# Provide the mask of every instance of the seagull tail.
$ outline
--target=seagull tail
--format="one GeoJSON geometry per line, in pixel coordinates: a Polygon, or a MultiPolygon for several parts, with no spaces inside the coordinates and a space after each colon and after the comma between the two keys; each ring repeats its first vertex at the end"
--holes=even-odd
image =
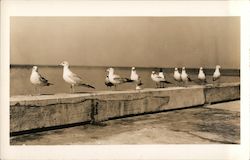
{"type": "Polygon", "coordinates": [[[88,88],[90,88],[94,89],[96,88],[92,86],[87,84],[82,84],[80,85],[88,88]]]}
{"type": "Polygon", "coordinates": [[[124,78],[124,81],[129,83],[132,82],[134,81],[128,78],[124,78]]]}
{"type": "Polygon", "coordinates": [[[161,81],[164,83],[170,84],[172,82],[166,81],[161,81]]]}
{"type": "Polygon", "coordinates": [[[140,81],[137,85],[140,86],[144,84],[140,81]]]}
{"type": "Polygon", "coordinates": [[[105,85],[108,87],[112,87],[114,84],[110,82],[105,82],[105,85]]]}
{"type": "Polygon", "coordinates": [[[219,79],[220,78],[213,77],[213,81],[215,81],[219,79]]]}
{"type": "Polygon", "coordinates": [[[47,83],[47,86],[54,85],[53,83],[47,83]]]}

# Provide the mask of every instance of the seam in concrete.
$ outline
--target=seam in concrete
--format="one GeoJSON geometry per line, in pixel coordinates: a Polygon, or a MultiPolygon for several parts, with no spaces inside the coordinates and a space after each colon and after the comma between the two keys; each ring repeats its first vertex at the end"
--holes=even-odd
{"type": "Polygon", "coordinates": [[[225,144],[240,144],[238,143],[227,141],[225,141],[215,140],[203,137],[188,131],[174,130],[171,131],[180,132],[187,133],[187,134],[197,137],[201,139],[210,141],[211,142],[225,144]]]}

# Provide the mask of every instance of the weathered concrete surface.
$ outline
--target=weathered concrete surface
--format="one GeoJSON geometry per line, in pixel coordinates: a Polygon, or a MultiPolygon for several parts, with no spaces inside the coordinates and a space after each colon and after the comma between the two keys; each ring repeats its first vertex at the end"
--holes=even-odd
{"type": "MultiPolygon", "coordinates": [[[[206,98],[219,101],[213,96],[217,93],[213,90],[217,90],[219,97],[225,101],[225,97],[221,96],[223,92],[231,88],[239,87],[239,83],[235,83],[231,84],[225,84],[218,87],[213,87],[209,86],[205,87],[196,85],[187,87],[175,87],[160,89],[145,89],[138,91],[133,90],[125,91],[102,91],[90,93],[72,94],[62,94],[38,96],[19,96],[11,97],[10,105],[10,132],[16,132],[40,128],[57,126],[83,122],[89,122],[90,120],[101,121],[113,118],[145,113],[156,112],[166,110],[202,105],[207,101],[206,98]]],[[[228,97],[232,94],[234,95],[239,94],[238,90],[233,89],[229,92],[228,97]]]]}
{"type": "Polygon", "coordinates": [[[29,145],[59,145],[72,144],[76,145],[81,144],[240,144],[240,101],[231,101],[233,102],[220,103],[220,104],[204,106],[179,110],[174,110],[155,114],[151,114],[132,117],[107,121],[100,123],[103,125],[86,125],[56,130],[11,137],[10,142],[11,145],[20,145],[24,144],[29,145]]]}
{"type": "Polygon", "coordinates": [[[220,84],[219,86],[217,85],[208,85],[206,86],[208,87],[204,88],[204,92],[206,101],[206,103],[214,103],[226,101],[235,100],[240,99],[240,85],[230,84],[220,84]]]}

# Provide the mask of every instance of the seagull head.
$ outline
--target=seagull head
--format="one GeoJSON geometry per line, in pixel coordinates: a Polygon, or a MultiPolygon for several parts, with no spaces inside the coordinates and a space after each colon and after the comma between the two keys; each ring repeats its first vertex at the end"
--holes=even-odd
{"type": "Polygon", "coordinates": [[[133,72],[135,69],[135,67],[132,67],[133,72]]]}
{"type": "Polygon", "coordinates": [[[105,71],[112,73],[110,72],[114,72],[114,69],[112,68],[109,68],[105,71]]]}
{"type": "Polygon", "coordinates": [[[175,71],[178,71],[178,68],[175,68],[175,71]]]}
{"type": "Polygon", "coordinates": [[[216,69],[220,69],[222,67],[220,65],[216,65],[216,69]]]}
{"type": "Polygon", "coordinates": [[[68,68],[69,64],[67,61],[62,61],[64,62],[60,63],[60,66],[67,66],[68,68]]]}
{"type": "Polygon", "coordinates": [[[182,70],[185,71],[185,67],[182,67],[182,70]]]}
{"type": "Polygon", "coordinates": [[[153,76],[155,74],[157,73],[154,71],[152,71],[153,76]]]}
{"type": "Polygon", "coordinates": [[[37,66],[33,66],[32,70],[34,71],[38,71],[38,67],[37,66]]]}
{"type": "Polygon", "coordinates": [[[200,67],[200,70],[203,70],[203,67],[200,67]]]}

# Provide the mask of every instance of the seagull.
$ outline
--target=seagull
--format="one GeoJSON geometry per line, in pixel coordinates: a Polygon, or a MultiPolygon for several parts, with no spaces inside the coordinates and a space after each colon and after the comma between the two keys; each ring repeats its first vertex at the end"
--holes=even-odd
{"type": "Polygon", "coordinates": [[[162,68],[160,68],[160,70],[158,74],[160,77],[165,78],[162,68]]]}
{"type": "Polygon", "coordinates": [[[117,85],[120,84],[128,82],[133,82],[127,78],[123,78],[118,75],[114,74],[114,68],[109,68],[107,69],[109,82],[111,82],[115,87],[115,89],[117,85]]]}
{"type": "Polygon", "coordinates": [[[219,79],[221,75],[220,70],[221,66],[217,65],[216,64],[216,68],[215,71],[213,75],[213,81],[215,81],[219,79]]]}
{"type": "Polygon", "coordinates": [[[109,76],[107,75],[105,79],[105,84],[106,86],[111,88],[111,87],[115,85],[109,81],[109,76]]]}
{"type": "MultiPolygon", "coordinates": [[[[40,94],[40,87],[47,86],[53,85],[53,84],[48,82],[48,80],[47,80],[38,73],[38,68],[37,66],[33,66],[32,71],[30,78],[30,81],[33,85],[38,86],[40,86],[38,87],[39,89],[39,96],[40,94]]],[[[36,86],[35,89],[36,91],[36,86]]]]}
{"type": "Polygon", "coordinates": [[[207,83],[205,74],[202,67],[200,67],[198,77],[199,80],[204,83],[207,83]]]}
{"type": "Polygon", "coordinates": [[[182,81],[186,83],[186,82],[191,81],[192,81],[189,76],[186,72],[185,67],[182,67],[181,78],[182,81]]]}
{"type": "Polygon", "coordinates": [[[138,86],[140,86],[144,83],[141,82],[141,78],[140,77],[137,73],[135,67],[132,67],[131,72],[130,80],[133,80],[131,81],[136,82],[136,89],[140,89],[140,87],[138,86]]]}
{"type": "Polygon", "coordinates": [[[158,89],[158,84],[163,83],[171,83],[167,81],[166,80],[166,79],[158,75],[157,75],[155,71],[152,71],[151,75],[151,79],[155,82],[156,82],[156,86],[158,89]]]}
{"type": "Polygon", "coordinates": [[[59,65],[63,66],[63,78],[65,81],[66,82],[70,84],[70,87],[73,91],[74,94],[74,86],[81,86],[94,89],[96,88],[88,84],[86,84],[84,83],[81,77],[80,77],[76,74],[72,72],[69,68],[69,63],[66,61],[64,61],[59,65]]]}
{"type": "Polygon", "coordinates": [[[175,68],[173,78],[174,76],[174,80],[180,82],[181,80],[181,75],[178,70],[178,68],[175,68]]]}
{"type": "MultiPolygon", "coordinates": [[[[165,78],[162,68],[160,68],[160,70],[158,74],[161,78],[165,79],[165,78]]],[[[163,89],[165,87],[163,83],[163,89]]],[[[161,84],[161,83],[160,82],[160,84],[161,84]]]]}

